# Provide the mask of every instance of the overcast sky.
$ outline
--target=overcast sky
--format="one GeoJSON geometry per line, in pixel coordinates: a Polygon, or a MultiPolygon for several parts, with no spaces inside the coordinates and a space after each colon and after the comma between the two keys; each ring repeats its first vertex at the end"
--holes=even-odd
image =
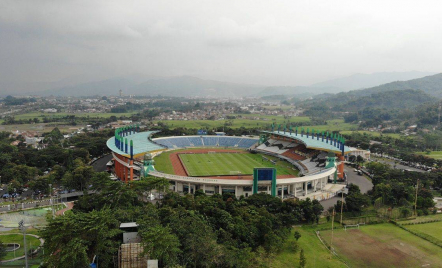
{"type": "Polygon", "coordinates": [[[73,77],[80,80],[93,80],[137,74],[160,76],[188,75],[225,81],[272,85],[305,85],[351,74],[390,71],[420,71],[441,72],[442,65],[442,1],[353,1],[294,1],[260,1],[224,0],[218,1],[168,0],[148,1],[40,1],[0,0],[0,83],[48,82],[73,77]]]}

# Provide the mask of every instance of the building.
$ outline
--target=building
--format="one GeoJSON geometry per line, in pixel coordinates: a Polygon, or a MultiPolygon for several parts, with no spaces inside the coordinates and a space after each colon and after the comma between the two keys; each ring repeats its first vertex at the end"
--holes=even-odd
{"type": "Polygon", "coordinates": [[[305,131],[263,131],[260,140],[248,137],[214,136],[207,135],[201,136],[182,136],[178,137],[150,138],[156,131],[139,132],[139,127],[130,126],[115,130],[115,137],[108,140],[107,145],[112,151],[115,162],[115,176],[122,181],[127,182],[148,175],[167,179],[170,183],[170,190],[182,193],[193,193],[199,189],[208,194],[229,192],[238,196],[248,196],[258,192],[268,193],[283,198],[308,198],[320,200],[330,198],[342,190],[346,185],[337,183],[345,181],[344,166],[345,160],[344,156],[354,151],[354,148],[347,147],[343,138],[337,135],[303,132],[305,131]],[[260,181],[255,184],[253,176],[236,176],[196,177],[168,174],[155,170],[155,156],[164,152],[184,148],[195,148],[197,147],[240,148],[274,156],[289,162],[298,168],[302,174],[301,178],[294,176],[275,179],[275,185],[270,181],[260,181]],[[271,191],[274,186],[275,191],[271,191]]]}

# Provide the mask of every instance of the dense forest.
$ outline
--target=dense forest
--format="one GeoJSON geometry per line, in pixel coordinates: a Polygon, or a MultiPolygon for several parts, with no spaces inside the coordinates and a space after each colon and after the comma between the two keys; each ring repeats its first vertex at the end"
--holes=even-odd
{"type": "Polygon", "coordinates": [[[312,223],[318,220],[323,208],[317,200],[312,201],[308,199],[303,201],[287,200],[283,202],[278,198],[263,194],[254,195],[246,199],[239,199],[230,194],[207,196],[201,191],[196,191],[194,195],[181,196],[173,192],[165,194],[164,198],[155,205],[141,200],[143,192],[155,189],[163,189],[169,182],[156,178],[149,178],[129,185],[110,181],[105,173],[95,173],[92,177],[93,189],[100,189],[100,194],[86,195],[76,203],[72,212],[51,220],[42,235],[45,240],[45,259],[49,266],[64,267],[86,267],[89,259],[96,255],[101,257],[101,267],[112,267],[121,239],[120,223],[136,221],[139,225],[139,231],[144,247],[144,253],[152,259],[158,259],[161,267],[191,266],[196,267],[265,267],[268,259],[281,250],[283,243],[287,237],[293,224],[301,222],[312,223]]]}

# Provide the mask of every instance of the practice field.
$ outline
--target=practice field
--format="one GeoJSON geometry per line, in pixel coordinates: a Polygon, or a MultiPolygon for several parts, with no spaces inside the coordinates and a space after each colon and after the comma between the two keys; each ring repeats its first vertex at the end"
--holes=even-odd
{"type": "Polygon", "coordinates": [[[180,154],[179,157],[189,176],[216,176],[235,175],[240,174],[245,175],[249,175],[253,174],[253,168],[264,167],[275,167],[277,170],[277,175],[295,175],[296,172],[288,167],[279,166],[273,164],[269,161],[262,160],[262,156],[257,154],[241,153],[202,153],[200,154],[180,154]]]}
{"type": "MultiPolygon", "coordinates": [[[[382,224],[362,226],[358,229],[347,229],[347,231],[340,229],[334,231],[333,246],[338,255],[346,261],[350,267],[441,267],[442,251],[439,247],[392,224],[382,224]]],[[[320,231],[321,237],[330,244],[331,236],[331,230],[326,231],[320,231]]]]}
{"type": "Polygon", "coordinates": [[[417,152],[416,154],[422,155],[428,157],[436,159],[442,159],[442,151],[431,151],[429,154],[425,152],[417,152]]]}

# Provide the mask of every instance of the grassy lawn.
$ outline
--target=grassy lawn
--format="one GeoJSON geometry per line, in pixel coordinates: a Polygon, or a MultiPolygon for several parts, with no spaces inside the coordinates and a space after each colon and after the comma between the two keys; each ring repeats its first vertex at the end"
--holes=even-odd
{"type": "MultiPolygon", "coordinates": [[[[429,214],[431,215],[419,216],[415,219],[400,221],[397,222],[400,224],[412,223],[423,222],[435,220],[442,220],[442,214],[429,214]]],[[[407,229],[409,225],[408,225],[404,227],[407,227],[407,229]]]]}
{"type": "Polygon", "coordinates": [[[403,226],[410,230],[415,231],[429,235],[442,241],[442,222],[434,222],[432,223],[419,224],[413,225],[412,225],[403,226]]]}
{"type": "MultiPolygon", "coordinates": [[[[226,122],[231,120],[232,124],[227,127],[236,128],[244,127],[247,128],[253,128],[265,130],[270,130],[270,125],[275,122],[276,128],[280,124],[282,125],[290,123],[302,122],[303,123],[311,121],[308,117],[292,117],[288,119],[284,119],[282,116],[276,116],[252,114],[240,114],[241,118],[230,120],[192,120],[188,121],[178,120],[172,120],[158,121],[154,123],[162,122],[172,128],[184,127],[187,128],[207,128],[212,129],[217,127],[220,131],[226,122]],[[258,120],[253,119],[256,117],[262,118],[258,120]]],[[[326,125],[315,125],[301,126],[305,129],[313,129],[321,131],[356,131],[358,126],[355,124],[346,123],[341,119],[335,119],[333,120],[329,120],[326,125]]]]}
{"type": "Polygon", "coordinates": [[[278,175],[295,175],[295,172],[289,168],[279,165],[274,165],[269,161],[263,160],[261,156],[257,154],[241,153],[215,153],[213,154],[181,154],[180,158],[190,176],[208,176],[231,175],[241,174],[248,175],[253,174],[253,168],[262,167],[276,167],[278,175]]]}
{"type": "Polygon", "coordinates": [[[378,132],[367,131],[363,131],[357,130],[359,131],[341,131],[342,134],[351,134],[353,132],[357,132],[357,133],[370,135],[376,137],[378,137],[382,135],[384,136],[388,136],[397,139],[401,139],[399,138],[404,137],[400,134],[396,133],[385,133],[385,134],[378,132]]]}
{"type": "Polygon", "coordinates": [[[77,129],[84,127],[84,125],[69,126],[62,123],[39,123],[37,124],[26,124],[4,125],[0,125],[0,131],[17,131],[15,130],[24,131],[35,131],[41,133],[49,132],[51,131],[56,127],[58,127],[62,133],[70,133],[77,129]]]}
{"type": "Polygon", "coordinates": [[[48,117],[49,118],[59,118],[67,116],[83,117],[96,118],[108,118],[112,116],[120,117],[123,116],[130,116],[134,113],[62,113],[64,112],[56,113],[48,113],[34,112],[32,113],[26,113],[24,114],[14,115],[14,118],[17,120],[21,119],[26,120],[36,118],[48,117]]]}
{"type": "Polygon", "coordinates": [[[284,117],[280,116],[261,115],[255,114],[242,114],[240,115],[235,115],[243,117],[241,118],[229,120],[191,120],[187,121],[179,120],[172,120],[158,121],[154,123],[162,122],[167,125],[171,128],[186,127],[184,128],[222,128],[226,123],[231,121],[232,125],[227,126],[233,128],[238,128],[242,127],[249,128],[268,129],[272,123],[279,124],[284,124],[290,122],[307,122],[311,120],[307,117],[292,117],[288,119],[284,119],[284,117]],[[258,120],[253,119],[256,117],[262,118],[258,120]]]}
{"type": "Polygon", "coordinates": [[[335,257],[332,257],[329,251],[319,240],[314,232],[314,227],[306,226],[301,227],[296,227],[292,229],[292,231],[284,245],[283,250],[273,258],[270,267],[276,268],[295,267],[299,267],[299,254],[301,247],[304,251],[304,253],[307,260],[306,267],[330,268],[341,267],[346,267],[343,263],[335,257]],[[295,254],[293,244],[295,243],[294,234],[296,230],[301,233],[301,237],[298,241],[299,249],[295,254]]]}
{"type": "Polygon", "coordinates": [[[288,105],[284,105],[278,106],[280,105],[277,105],[273,106],[264,106],[262,107],[268,110],[275,110],[280,109],[286,111],[284,110],[289,110],[294,108],[296,107],[288,105]]]}
{"type": "MultiPolygon", "coordinates": [[[[338,255],[348,262],[351,267],[421,267],[425,266],[432,267],[440,267],[442,256],[442,250],[437,246],[391,224],[380,224],[376,225],[361,226],[360,229],[349,229],[345,231],[342,229],[335,230],[334,234],[333,245],[338,255]]],[[[330,243],[331,237],[331,231],[321,231],[321,236],[330,243]]]]}
{"type": "MultiPolygon", "coordinates": [[[[23,256],[24,254],[24,246],[23,235],[21,234],[6,234],[4,235],[0,235],[0,240],[4,243],[16,243],[20,244],[20,248],[15,251],[15,255],[16,257],[23,256]]],[[[32,236],[27,235],[26,240],[27,245],[27,249],[31,249],[29,248],[35,249],[40,245],[40,241],[36,238],[32,236]]],[[[7,255],[1,260],[6,260],[13,259],[14,257],[14,252],[8,252],[7,255]]]]}
{"type": "Polygon", "coordinates": [[[428,154],[425,152],[417,152],[414,154],[423,155],[431,158],[438,159],[442,159],[442,151],[432,151],[428,154]]]}

